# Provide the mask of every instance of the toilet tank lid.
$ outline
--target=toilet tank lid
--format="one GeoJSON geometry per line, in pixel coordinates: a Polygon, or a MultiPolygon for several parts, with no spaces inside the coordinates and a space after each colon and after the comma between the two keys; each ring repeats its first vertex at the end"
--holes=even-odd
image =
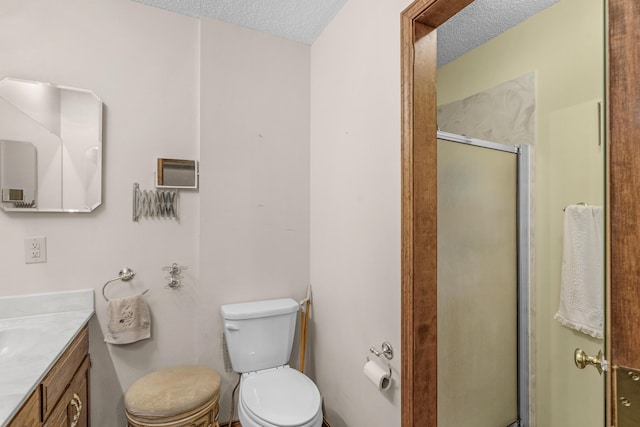
{"type": "Polygon", "coordinates": [[[236,320],[258,318],[292,313],[298,311],[299,307],[298,303],[294,300],[290,298],[276,299],[241,303],[222,305],[220,309],[223,318],[229,320],[236,320]]]}

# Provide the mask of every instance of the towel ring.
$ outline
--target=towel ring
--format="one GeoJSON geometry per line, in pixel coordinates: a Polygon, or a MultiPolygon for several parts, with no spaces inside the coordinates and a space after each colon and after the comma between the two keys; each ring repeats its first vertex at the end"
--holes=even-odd
{"type": "MultiPolygon", "coordinates": [[[[110,283],[118,280],[127,281],[131,280],[135,275],[135,273],[130,269],[126,267],[124,267],[119,271],[118,276],[117,278],[112,279],[108,281],[103,285],[102,292],[104,298],[108,303],[109,299],[106,296],[105,291],[108,284],[110,283]]],[[[147,292],[149,290],[144,290],[143,294],[147,292]]]]}

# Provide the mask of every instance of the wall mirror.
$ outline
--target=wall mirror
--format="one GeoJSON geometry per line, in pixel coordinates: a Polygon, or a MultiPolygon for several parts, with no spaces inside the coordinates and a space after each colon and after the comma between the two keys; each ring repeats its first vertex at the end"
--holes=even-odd
{"type": "Polygon", "coordinates": [[[12,78],[0,79],[0,183],[3,211],[43,212],[90,212],[101,204],[102,184],[102,101],[92,92],[88,90],[12,78]]]}
{"type": "MultiPolygon", "coordinates": [[[[403,425],[414,425],[415,420],[428,420],[424,425],[460,425],[454,417],[472,418],[477,426],[574,426],[601,427],[605,425],[605,377],[592,367],[580,371],[574,364],[574,351],[581,347],[590,357],[606,350],[605,341],[563,326],[554,318],[559,308],[562,281],[564,208],[584,202],[603,208],[606,177],[604,125],[605,85],[605,5],[603,0],[561,0],[438,69],[434,64],[445,19],[468,5],[492,10],[496,2],[488,0],[419,1],[405,11],[403,37],[409,47],[404,50],[405,82],[404,162],[403,311],[413,316],[403,330],[403,357],[407,357],[407,376],[403,375],[403,425]],[[465,351],[470,344],[454,329],[462,317],[476,311],[483,320],[494,318],[496,311],[489,303],[454,285],[474,285],[481,276],[462,266],[463,257],[473,248],[486,255],[496,253],[463,233],[463,250],[453,251],[452,278],[444,280],[442,261],[454,232],[441,230],[442,223],[462,214],[474,215],[482,208],[493,219],[501,205],[494,202],[496,184],[483,197],[477,187],[481,180],[470,177],[482,163],[482,154],[471,153],[467,159],[451,158],[442,146],[448,144],[456,150],[479,151],[475,146],[462,148],[436,139],[438,129],[507,145],[530,144],[534,152],[531,220],[533,233],[530,304],[522,314],[530,320],[529,332],[520,336],[514,326],[506,339],[493,334],[491,328],[505,333],[504,324],[471,323],[471,335],[478,340],[470,349],[475,354],[491,354],[490,363],[509,356],[508,362],[498,362],[494,376],[483,385],[470,368],[480,367],[479,374],[486,372],[475,357],[469,357],[452,367],[446,350],[465,351]],[[445,217],[439,215],[451,197],[462,199],[462,190],[441,191],[441,169],[446,163],[458,167],[452,177],[470,182],[469,198],[445,217]],[[523,373],[506,347],[517,352],[516,341],[528,341],[529,367],[523,373]],[[511,398],[523,379],[530,380],[525,406],[511,398]],[[487,390],[512,388],[507,398],[483,400],[492,395],[487,390]],[[451,292],[457,307],[440,300],[451,292]],[[427,401],[414,400],[418,394],[431,396],[427,401]],[[496,387],[498,377],[508,385],[496,387]],[[424,361],[436,359],[436,365],[424,361]]],[[[501,308],[516,310],[516,296],[510,295],[511,305],[504,303],[509,294],[501,290],[494,299],[501,308]]],[[[499,225],[510,224],[496,218],[487,237],[495,244],[499,225]]],[[[599,297],[605,295],[604,256],[601,252],[600,279],[599,297]]],[[[489,177],[495,177],[497,167],[490,166],[489,177]]],[[[605,242],[604,226],[599,236],[605,242]]],[[[490,272],[501,274],[497,267],[490,272]]]]}
{"type": "Polygon", "coordinates": [[[173,188],[194,189],[198,188],[198,162],[194,160],[175,159],[167,158],[157,158],[156,183],[156,187],[161,188],[173,188]]]}

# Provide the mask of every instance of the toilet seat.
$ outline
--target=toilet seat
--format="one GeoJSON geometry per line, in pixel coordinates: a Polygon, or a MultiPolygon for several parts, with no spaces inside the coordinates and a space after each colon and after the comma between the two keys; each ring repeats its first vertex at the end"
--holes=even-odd
{"type": "Polygon", "coordinates": [[[313,427],[320,426],[322,422],[321,397],[316,385],[305,375],[293,369],[287,366],[243,375],[240,387],[239,404],[239,414],[244,427],[246,421],[250,421],[257,426],[272,427],[313,427]],[[242,420],[246,416],[249,420],[242,420]]]}

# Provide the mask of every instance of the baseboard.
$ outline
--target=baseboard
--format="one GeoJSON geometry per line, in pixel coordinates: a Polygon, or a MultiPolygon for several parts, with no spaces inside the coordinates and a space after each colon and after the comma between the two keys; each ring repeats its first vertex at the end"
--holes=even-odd
{"type": "MultiPolygon", "coordinates": [[[[239,421],[233,421],[231,425],[231,427],[242,427],[239,421]]],[[[327,420],[324,417],[323,420],[322,427],[331,427],[327,420]]],[[[227,422],[220,424],[220,427],[227,427],[228,423],[229,422],[227,422]]]]}

